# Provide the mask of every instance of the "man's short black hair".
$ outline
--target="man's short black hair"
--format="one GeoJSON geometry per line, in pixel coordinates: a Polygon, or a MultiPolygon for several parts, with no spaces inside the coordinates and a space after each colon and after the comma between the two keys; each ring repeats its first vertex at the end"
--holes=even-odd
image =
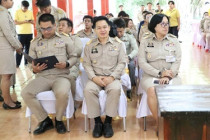
{"type": "Polygon", "coordinates": [[[152,4],[151,2],[148,2],[147,5],[149,4],[153,5],[152,4]]]}
{"type": "Polygon", "coordinates": [[[124,20],[125,19],[119,18],[115,19],[113,22],[117,27],[118,28],[125,28],[126,26],[126,24],[124,20]]]}
{"type": "Polygon", "coordinates": [[[112,17],[113,17],[115,16],[111,13],[108,14],[112,17]]]}
{"type": "Polygon", "coordinates": [[[93,27],[95,30],[96,24],[98,21],[103,21],[101,20],[107,21],[105,22],[109,25],[107,26],[110,26],[110,23],[107,17],[103,16],[97,16],[99,17],[94,17],[93,23],[93,27]]]}
{"type": "Polygon", "coordinates": [[[30,7],[29,6],[29,2],[25,0],[21,2],[22,6],[26,8],[30,7]]]}
{"type": "Polygon", "coordinates": [[[123,7],[123,5],[119,5],[119,9],[121,7],[123,7]]]}
{"type": "Polygon", "coordinates": [[[72,27],[73,29],[73,24],[72,20],[71,20],[68,18],[62,18],[58,21],[60,22],[61,21],[66,21],[68,26],[68,27],[72,27]]]}
{"type": "Polygon", "coordinates": [[[160,5],[158,2],[156,5],[160,5]]]}
{"type": "Polygon", "coordinates": [[[168,4],[170,4],[170,3],[174,5],[175,4],[174,1],[169,1],[168,4]]]}
{"type": "Polygon", "coordinates": [[[142,4],[141,6],[146,6],[142,4]]]}
{"type": "Polygon", "coordinates": [[[144,16],[144,19],[146,19],[146,16],[150,14],[154,15],[152,14],[154,13],[150,12],[147,11],[144,16]]]}
{"type": "Polygon", "coordinates": [[[85,15],[83,18],[83,23],[85,19],[90,19],[92,24],[93,22],[93,17],[89,15],[85,15]]]}
{"type": "Polygon", "coordinates": [[[166,17],[168,20],[169,23],[169,20],[168,16],[164,15],[166,14],[155,14],[151,19],[149,24],[148,27],[149,30],[154,33],[156,32],[155,29],[155,28],[157,25],[157,24],[161,23],[164,17],[166,17]]]}
{"type": "Polygon", "coordinates": [[[118,17],[126,17],[127,15],[125,11],[121,11],[118,13],[118,17]]]}
{"type": "Polygon", "coordinates": [[[40,26],[40,22],[48,22],[49,21],[53,24],[55,24],[55,20],[53,15],[49,14],[42,14],[39,19],[39,24],[40,26]]]}
{"type": "Polygon", "coordinates": [[[49,0],[37,0],[36,5],[38,7],[43,8],[47,7],[51,5],[51,1],[49,0]]]}

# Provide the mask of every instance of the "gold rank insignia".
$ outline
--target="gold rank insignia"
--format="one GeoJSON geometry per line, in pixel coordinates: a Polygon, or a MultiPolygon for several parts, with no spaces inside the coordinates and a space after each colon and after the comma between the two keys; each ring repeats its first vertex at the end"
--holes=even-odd
{"type": "Polygon", "coordinates": [[[149,59],[152,57],[150,53],[148,53],[147,56],[149,59]]]}
{"type": "Polygon", "coordinates": [[[116,41],[118,41],[119,43],[123,42],[117,37],[115,37],[116,41]]]}
{"type": "Polygon", "coordinates": [[[61,34],[65,36],[69,37],[69,35],[63,32],[61,34]]]}
{"type": "Polygon", "coordinates": [[[42,54],[40,50],[39,53],[40,56],[42,54]]]}
{"type": "Polygon", "coordinates": [[[57,12],[60,14],[64,13],[63,12],[62,10],[58,9],[57,8],[57,12]]]}
{"type": "Polygon", "coordinates": [[[95,60],[93,60],[93,63],[96,64],[98,62],[95,60]]]}
{"type": "Polygon", "coordinates": [[[90,41],[86,43],[86,45],[90,45],[92,42],[92,38],[90,41]]]}

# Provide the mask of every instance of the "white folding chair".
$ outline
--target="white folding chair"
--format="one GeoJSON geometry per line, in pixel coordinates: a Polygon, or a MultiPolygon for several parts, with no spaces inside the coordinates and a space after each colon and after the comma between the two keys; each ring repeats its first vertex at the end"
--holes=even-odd
{"type": "MultiPolygon", "coordinates": [[[[47,91],[39,93],[38,93],[36,97],[40,102],[43,107],[48,114],[55,114],[56,112],[55,107],[56,99],[54,93],[51,91],[47,91]]],[[[69,124],[69,119],[73,116],[74,112],[74,102],[73,100],[71,90],[69,93],[69,97],[68,104],[66,110],[66,112],[64,112],[64,116],[66,116],[67,124],[67,129],[68,133],[70,131],[69,124]]],[[[30,134],[31,131],[31,115],[34,113],[32,112],[31,111],[27,106],[26,111],[26,117],[29,117],[29,126],[28,130],[30,134]]]]}
{"type": "MultiPolygon", "coordinates": [[[[121,89],[121,93],[119,101],[118,112],[119,116],[123,118],[123,129],[125,133],[126,131],[126,124],[127,108],[127,99],[122,88],[121,89]]],[[[99,101],[101,109],[101,115],[105,115],[105,107],[106,99],[107,95],[104,90],[101,90],[99,93],[99,101]]],[[[85,99],[83,101],[82,109],[81,113],[85,115],[85,132],[87,132],[87,107],[85,99]]]]}

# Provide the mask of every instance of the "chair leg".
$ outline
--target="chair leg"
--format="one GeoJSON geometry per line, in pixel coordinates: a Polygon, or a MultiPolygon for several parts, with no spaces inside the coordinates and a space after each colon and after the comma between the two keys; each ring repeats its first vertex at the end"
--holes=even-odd
{"type": "Polygon", "coordinates": [[[31,116],[29,116],[29,125],[28,132],[31,133],[31,116]]]}
{"type": "Polygon", "coordinates": [[[144,117],[144,131],[146,131],[146,117],[144,117]]]}
{"type": "Polygon", "coordinates": [[[85,115],[85,132],[87,132],[87,115],[85,115]]]}
{"type": "Polygon", "coordinates": [[[67,131],[70,132],[69,119],[68,117],[67,120],[67,131]]]}
{"type": "Polygon", "coordinates": [[[126,131],[126,117],[123,117],[123,127],[125,133],[126,131]]]}

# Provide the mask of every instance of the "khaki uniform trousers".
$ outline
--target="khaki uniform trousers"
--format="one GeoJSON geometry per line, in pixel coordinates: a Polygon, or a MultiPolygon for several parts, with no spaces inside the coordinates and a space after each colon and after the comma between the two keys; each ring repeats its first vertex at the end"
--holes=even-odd
{"type": "MultiPolygon", "coordinates": [[[[94,118],[100,116],[101,116],[100,109],[99,98],[98,93],[103,89],[92,81],[89,80],[86,85],[86,86],[84,90],[84,94],[87,106],[87,111],[89,119],[90,118],[94,118]]],[[[108,116],[113,117],[117,116],[117,112],[119,103],[119,100],[121,92],[121,84],[119,80],[114,80],[114,81],[105,87],[104,89],[107,95],[105,107],[105,114],[108,116]]]]}
{"type": "Polygon", "coordinates": [[[23,90],[21,94],[27,106],[31,109],[32,113],[34,113],[39,122],[43,121],[48,115],[46,111],[43,108],[39,101],[37,100],[36,95],[41,92],[46,91],[52,90],[55,95],[56,101],[56,120],[61,121],[62,121],[62,117],[67,106],[68,102],[70,87],[71,86],[70,83],[69,79],[63,77],[55,76],[48,76],[42,77],[40,76],[31,81],[23,90]]]}

